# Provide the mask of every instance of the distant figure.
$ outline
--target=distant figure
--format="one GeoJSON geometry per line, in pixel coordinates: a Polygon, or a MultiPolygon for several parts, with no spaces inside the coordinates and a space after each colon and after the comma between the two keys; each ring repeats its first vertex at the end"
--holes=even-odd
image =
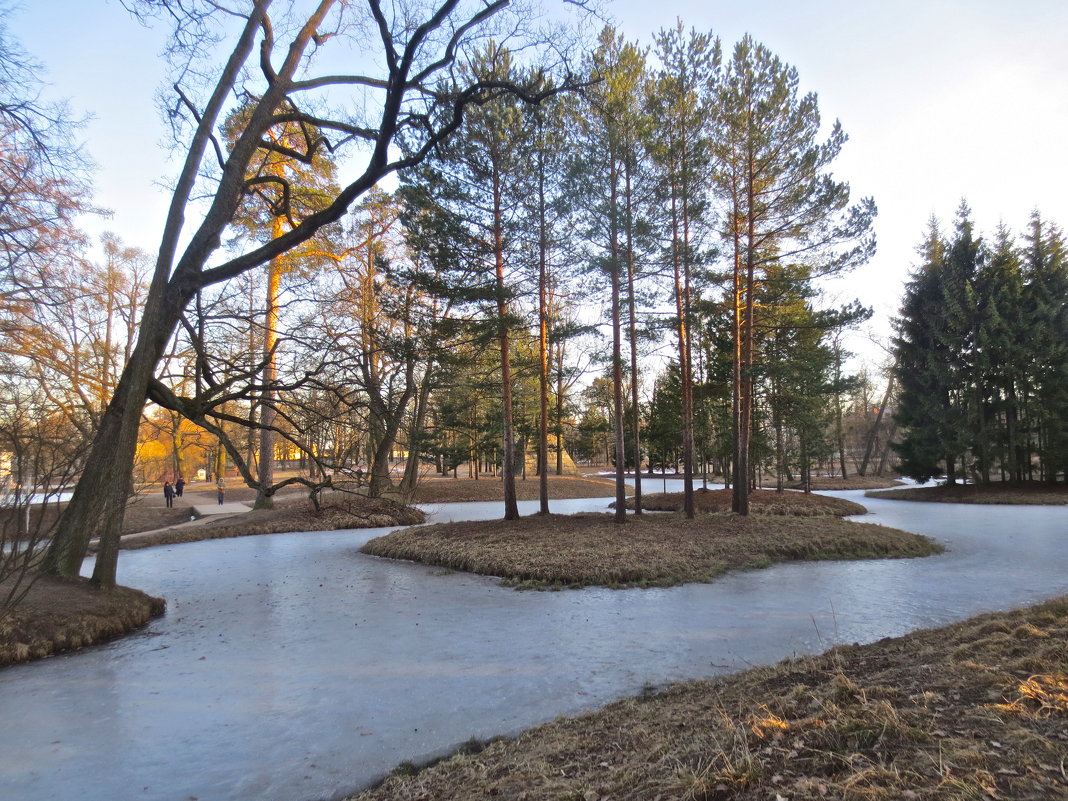
{"type": "Polygon", "coordinates": [[[217,501],[219,505],[223,505],[225,502],[225,491],[224,487],[220,485],[217,489],[217,501]]]}
{"type": "Polygon", "coordinates": [[[176,491],[169,481],[164,483],[163,492],[164,494],[166,507],[170,508],[173,507],[173,499],[176,491]]]}
{"type": "Polygon", "coordinates": [[[356,467],[355,473],[356,483],[357,487],[361,486],[364,473],[362,467],[356,467]]]}
{"type": "Polygon", "coordinates": [[[175,484],[175,497],[182,497],[185,484],[186,484],[184,477],[180,476],[179,477],[175,484]]]}

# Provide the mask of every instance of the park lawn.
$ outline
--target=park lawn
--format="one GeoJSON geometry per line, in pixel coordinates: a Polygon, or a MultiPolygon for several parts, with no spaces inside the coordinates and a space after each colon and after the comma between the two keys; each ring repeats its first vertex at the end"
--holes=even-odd
{"type": "Polygon", "coordinates": [[[415,801],[421,799],[528,801],[651,801],[671,799],[754,801],[845,799],[888,801],[979,799],[1068,799],[1068,595],[1028,609],[983,615],[963,622],[866,645],[843,645],[816,657],[802,657],[718,679],[655,688],[577,718],[564,718],[526,731],[513,740],[471,741],[455,755],[422,769],[406,762],[380,785],[355,797],[356,801],[415,801]]]}
{"type": "Polygon", "coordinates": [[[959,484],[924,487],[911,487],[865,493],[872,497],[899,500],[930,502],[1008,505],[1068,505],[1068,484],[1052,484],[1037,482],[997,482],[990,484],[959,484]]]}
{"type": "Polygon", "coordinates": [[[500,577],[504,583],[522,588],[578,587],[592,585],[615,587],[667,586],[689,582],[706,582],[731,569],[763,567],[788,560],[848,559],[925,556],[943,551],[941,546],[925,537],[886,527],[828,517],[753,515],[746,518],[728,513],[702,514],[692,521],[679,514],[649,513],[641,516],[627,515],[625,526],[616,524],[612,515],[596,514],[529,516],[513,521],[498,520],[433,524],[400,530],[371,540],[360,550],[375,556],[409,560],[450,569],[500,577]]]}

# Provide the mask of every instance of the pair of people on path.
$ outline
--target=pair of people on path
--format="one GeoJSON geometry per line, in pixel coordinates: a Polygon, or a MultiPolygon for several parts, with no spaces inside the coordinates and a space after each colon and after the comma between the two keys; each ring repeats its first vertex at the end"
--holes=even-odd
{"type": "Polygon", "coordinates": [[[185,483],[184,477],[180,476],[173,487],[169,481],[165,482],[163,489],[166,505],[168,508],[173,507],[173,499],[176,497],[181,497],[183,494],[185,483]]]}

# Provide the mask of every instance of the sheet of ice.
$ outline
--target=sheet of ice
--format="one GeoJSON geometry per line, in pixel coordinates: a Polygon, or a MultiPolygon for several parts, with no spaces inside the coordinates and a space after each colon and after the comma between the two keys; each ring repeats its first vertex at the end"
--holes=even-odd
{"type": "MultiPolygon", "coordinates": [[[[935,536],[950,548],[946,554],[925,559],[793,564],[728,575],[712,584],[629,591],[518,592],[497,586],[495,580],[363,556],[356,548],[380,530],[270,535],[125,552],[120,559],[120,581],[169,599],[168,614],[136,636],[82,652],[0,671],[0,798],[26,801],[93,799],[255,799],[296,801],[338,797],[370,783],[404,760],[422,761],[472,738],[515,733],[525,727],[673,680],[711,676],[844,642],[864,642],[1068,592],[1068,509],[1061,507],[992,507],[892,502],[839,493],[865,503],[873,513],[864,519],[935,536]]],[[[455,504],[432,509],[437,519],[491,519],[501,514],[500,504],[455,504]]],[[[604,508],[607,500],[554,502],[554,512],[604,508]]]]}

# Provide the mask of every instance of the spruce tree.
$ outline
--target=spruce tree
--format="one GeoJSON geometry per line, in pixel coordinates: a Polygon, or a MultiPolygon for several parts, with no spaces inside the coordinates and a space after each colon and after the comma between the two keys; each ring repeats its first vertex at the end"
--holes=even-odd
{"type": "Polygon", "coordinates": [[[1000,226],[996,231],[990,255],[981,269],[977,279],[979,376],[979,410],[990,450],[991,468],[998,467],[1003,480],[1022,481],[1026,472],[1026,451],[1021,429],[1023,401],[1027,393],[1027,372],[1033,356],[1027,334],[1028,322],[1023,305],[1024,285],[1020,253],[1007,226],[1000,226]]]}
{"type": "Polygon", "coordinates": [[[894,420],[905,432],[900,442],[892,445],[899,458],[898,470],[904,475],[921,482],[943,475],[943,462],[948,450],[945,429],[951,384],[944,339],[940,334],[943,312],[941,279],[946,245],[938,229],[938,221],[931,219],[927,237],[920,249],[922,261],[906,286],[899,316],[894,321],[895,335],[892,341],[895,358],[895,374],[899,388],[898,401],[893,414],[894,420]]]}
{"type": "Polygon", "coordinates": [[[954,483],[959,472],[963,480],[972,470],[985,482],[989,482],[989,466],[987,434],[981,412],[983,357],[979,344],[980,317],[977,284],[985,259],[985,248],[981,239],[975,234],[970,208],[963,201],[958,209],[954,233],[945,250],[940,271],[941,313],[936,319],[942,323],[936,330],[942,342],[941,353],[948,371],[947,389],[948,406],[943,417],[947,481],[954,483]]]}
{"type": "Polygon", "coordinates": [[[1045,222],[1036,211],[1032,216],[1025,240],[1024,261],[1025,278],[1024,305],[1029,325],[1027,336],[1034,353],[1033,370],[1031,379],[1034,396],[1031,412],[1033,433],[1037,440],[1034,445],[1039,457],[1041,478],[1052,483],[1062,472],[1068,480],[1068,263],[1063,236],[1059,228],[1045,222]]]}

